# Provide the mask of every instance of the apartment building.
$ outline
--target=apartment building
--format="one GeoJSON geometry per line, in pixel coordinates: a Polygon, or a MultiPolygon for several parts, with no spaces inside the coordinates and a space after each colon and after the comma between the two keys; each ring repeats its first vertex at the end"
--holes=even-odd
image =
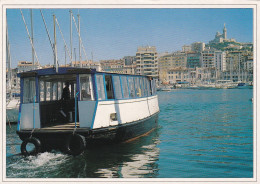
{"type": "Polygon", "coordinates": [[[150,76],[156,78],[158,78],[159,73],[158,70],[158,61],[156,47],[152,46],[149,46],[145,47],[139,47],[136,53],[136,73],[140,75],[145,75],[150,76]]]}

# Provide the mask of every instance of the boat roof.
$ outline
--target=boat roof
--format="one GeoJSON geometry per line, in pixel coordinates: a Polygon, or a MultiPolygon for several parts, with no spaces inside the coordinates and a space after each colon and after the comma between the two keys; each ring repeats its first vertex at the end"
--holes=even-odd
{"type": "Polygon", "coordinates": [[[20,73],[18,73],[18,77],[24,78],[27,77],[43,76],[50,75],[57,75],[74,74],[92,74],[97,73],[106,74],[119,75],[136,76],[140,76],[152,78],[153,77],[142,75],[124,74],[118,73],[104,72],[100,72],[96,71],[96,69],[85,68],[69,67],[60,67],[58,68],[58,72],[56,72],[56,68],[54,67],[50,68],[48,68],[33,70],[20,73]]]}

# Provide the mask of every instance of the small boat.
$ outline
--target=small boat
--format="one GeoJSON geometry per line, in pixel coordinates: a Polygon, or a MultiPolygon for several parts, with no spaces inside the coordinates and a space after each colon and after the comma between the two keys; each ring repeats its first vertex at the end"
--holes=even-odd
{"type": "Polygon", "coordinates": [[[215,86],[216,88],[229,89],[233,88],[237,88],[237,84],[230,80],[217,80],[215,86]]]}
{"type": "Polygon", "coordinates": [[[113,143],[127,142],[147,134],[156,128],[158,120],[159,109],[156,91],[156,81],[147,76],[120,74],[112,73],[98,72],[94,69],[65,67],[57,68],[51,68],[35,70],[19,74],[21,81],[21,101],[19,111],[19,117],[17,129],[17,133],[22,141],[21,148],[22,155],[35,155],[41,152],[48,151],[55,149],[73,155],[80,155],[87,147],[113,143]],[[28,144],[33,145],[33,149],[29,149],[28,144]]]}
{"type": "Polygon", "coordinates": [[[161,89],[161,91],[171,91],[173,89],[169,86],[162,86],[161,89]]]}
{"type": "Polygon", "coordinates": [[[19,108],[20,102],[20,98],[16,97],[11,97],[7,100],[6,105],[6,122],[9,123],[17,123],[18,121],[19,108]]]}

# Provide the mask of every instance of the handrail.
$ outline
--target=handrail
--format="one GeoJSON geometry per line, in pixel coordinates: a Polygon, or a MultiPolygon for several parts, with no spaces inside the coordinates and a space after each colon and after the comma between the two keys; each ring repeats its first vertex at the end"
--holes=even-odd
{"type": "Polygon", "coordinates": [[[78,91],[75,96],[75,128],[77,128],[77,97],[79,93],[78,91]]]}

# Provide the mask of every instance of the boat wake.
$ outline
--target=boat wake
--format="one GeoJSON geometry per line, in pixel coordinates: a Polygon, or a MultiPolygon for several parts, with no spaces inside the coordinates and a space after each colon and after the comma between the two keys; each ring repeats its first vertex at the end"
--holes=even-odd
{"type": "Polygon", "coordinates": [[[6,172],[7,178],[25,178],[42,177],[46,177],[45,174],[50,172],[56,170],[59,165],[62,164],[67,161],[70,156],[56,152],[46,152],[39,154],[36,156],[22,157],[21,159],[20,154],[18,157],[17,155],[12,157],[11,159],[15,159],[17,161],[11,161],[12,164],[8,164],[8,160],[7,159],[6,172]]]}

